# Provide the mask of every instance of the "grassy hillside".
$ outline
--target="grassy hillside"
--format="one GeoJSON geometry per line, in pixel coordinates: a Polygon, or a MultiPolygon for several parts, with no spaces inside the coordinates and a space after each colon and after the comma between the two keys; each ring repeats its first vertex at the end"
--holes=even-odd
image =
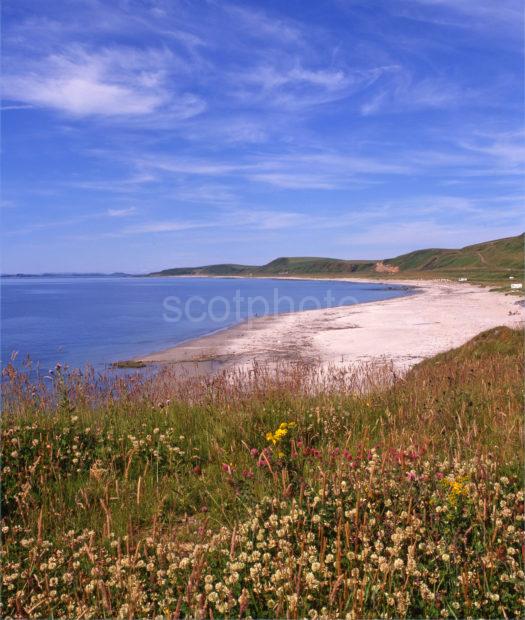
{"type": "Polygon", "coordinates": [[[386,260],[384,264],[390,264],[399,267],[400,271],[454,271],[499,270],[503,271],[524,270],[524,234],[518,236],[496,240],[465,247],[457,250],[445,249],[430,249],[417,251],[386,260]]]}
{"type": "Polygon", "coordinates": [[[467,276],[470,280],[485,282],[502,282],[512,274],[518,279],[523,278],[524,260],[524,233],[519,236],[496,240],[465,247],[461,249],[431,249],[419,250],[393,258],[380,261],[370,260],[349,260],[314,257],[280,257],[263,266],[250,266],[227,264],[188,268],[167,269],[151,275],[171,276],[184,275],[264,276],[269,275],[354,275],[373,276],[378,274],[382,277],[397,276],[401,275],[408,277],[450,277],[467,276]]]}
{"type": "Polygon", "coordinates": [[[349,274],[372,269],[376,261],[354,261],[316,257],[280,257],[262,266],[252,266],[229,264],[222,264],[198,267],[178,268],[169,269],[150,274],[154,276],[207,275],[222,275],[226,276],[239,275],[275,275],[328,274],[332,273],[339,274],[349,274]]]}
{"type": "Polygon", "coordinates": [[[339,259],[300,257],[293,258],[281,257],[260,268],[258,273],[263,274],[328,274],[332,273],[339,274],[349,274],[367,270],[373,266],[374,261],[351,261],[339,259]]]}
{"type": "Polygon", "coordinates": [[[524,571],[523,542],[523,333],[500,327],[482,334],[464,346],[418,365],[402,380],[395,380],[387,365],[316,375],[310,366],[297,363],[270,374],[264,368],[207,379],[182,379],[169,369],[150,379],[103,381],[101,377],[55,375],[53,394],[34,387],[8,366],[3,390],[2,451],[2,617],[45,617],[342,618],[391,617],[510,618],[522,616],[524,571]],[[368,391],[354,391],[368,381],[368,391]]]}
{"type": "Polygon", "coordinates": [[[246,275],[251,271],[259,269],[258,267],[252,267],[243,265],[231,264],[217,264],[215,265],[211,265],[198,267],[178,268],[173,268],[150,274],[153,276],[173,276],[196,275],[222,275],[229,276],[242,274],[246,275]]]}

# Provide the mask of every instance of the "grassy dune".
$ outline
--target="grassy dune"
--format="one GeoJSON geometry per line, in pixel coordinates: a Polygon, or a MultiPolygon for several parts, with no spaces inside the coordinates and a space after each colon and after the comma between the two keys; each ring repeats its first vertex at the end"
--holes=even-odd
{"type": "Polygon", "coordinates": [[[168,369],[152,380],[67,376],[57,368],[52,391],[32,386],[11,368],[5,370],[2,435],[2,616],[21,617],[319,617],[521,617],[524,605],[522,458],[523,454],[522,333],[500,327],[482,334],[462,347],[422,363],[401,379],[387,366],[318,373],[303,364],[283,366],[276,375],[263,367],[210,379],[177,379],[168,369]]]}

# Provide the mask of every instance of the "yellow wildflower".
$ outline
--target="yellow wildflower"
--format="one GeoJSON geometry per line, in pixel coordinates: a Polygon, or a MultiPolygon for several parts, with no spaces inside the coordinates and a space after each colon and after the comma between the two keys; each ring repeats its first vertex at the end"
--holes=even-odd
{"type": "Polygon", "coordinates": [[[278,441],[285,437],[288,432],[286,428],[281,428],[281,427],[275,431],[275,437],[278,441]]]}
{"type": "Polygon", "coordinates": [[[448,485],[449,489],[448,500],[451,505],[456,505],[459,497],[468,495],[467,494],[466,478],[460,478],[456,479],[452,478],[447,478],[443,481],[448,485]]]}
{"type": "Polygon", "coordinates": [[[267,432],[269,433],[266,433],[265,437],[267,441],[272,443],[275,445],[277,441],[273,433],[271,432],[267,432]]]}
{"type": "Polygon", "coordinates": [[[283,439],[288,433],[288,429],[294,428],[297,424],[294,422],[282,422],[278,428],[275,432],[270,431],[266,433],[265,437],[267,441],[275,445],[283,439]]]}

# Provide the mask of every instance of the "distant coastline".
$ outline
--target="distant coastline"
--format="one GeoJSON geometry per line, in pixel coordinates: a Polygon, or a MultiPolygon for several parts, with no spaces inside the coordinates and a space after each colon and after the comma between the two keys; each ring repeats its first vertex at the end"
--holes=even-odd
{"type": "Polygon", "coordinates": [[[320,278],[341,277],[364,277],[378,279],[420,278],[431,279],[440,278],[457,279],[462,278],[481,283],[502,283],[510,277],[523,280],[524,270],[524,251],[525,233],[514,237],[499,239],[464,247],[460,249],[437,249],[433,248],[413,251],[396,257],[376,260],[352,260],[316,257],[283,257],[275,259],[264,265],[246,265],[231,263],[225,263],[193,267],[180,267],[165,269],[148,275],[152,277],[190,276],[243,277],[304,276],[320,278]]]}
{"type": "Polygon", "coordinates": [[[460,276],[479,283],[501,282],[511,276],[519,280],[524,278],[524,254],[525,232],[515,236],[483,242],[457,249],[432,248],[417,250],[393,258],[375,259],[350,259],[315,257],[281,257],[262,265],[247,265],[231,263],[214,264],[195,267],[177,267],[141,274],[122,272],[104,273],[100,272],[84,273],[48,272],[40,274],[22,273],[8,273],[0,276],[5,278],[116,277],[171,277],[175,276],[208,277],[246,277],[305,276],[318,278],[347,277],[389,279],[409,278],[430,279],[441,278],[456,279],[460,276]]]}
{"type": "Polygon", "coordinates": [[[121,272],[109,273],[54,273],[49,273],[34,274],[28,273],[0,274],[0,278],[78,278],[111,278],[117,277],[121,278],[126,277],[138,277],[135,275],[121,272]]]}

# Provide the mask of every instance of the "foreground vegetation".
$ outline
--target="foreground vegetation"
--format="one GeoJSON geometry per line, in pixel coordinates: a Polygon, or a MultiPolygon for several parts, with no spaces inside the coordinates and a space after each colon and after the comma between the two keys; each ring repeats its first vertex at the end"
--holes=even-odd
{"type": "Polygon", "coordinates": [[[280,368],[278,373],[256,366],[248,373],[230,373],[211,379],[177,379],[169,369],[152,379],[67,375],[57,367],[50,390],[33,385],[9,366],[5,371],[2,435],[2,617],[311,617],[522,617],[524,605],[522,451],[522,384],[523,334],[500,327],[477,337],[465,346],[422,363],[401,379],[387,366],[321,372],[301,363],[280,368]]]}

